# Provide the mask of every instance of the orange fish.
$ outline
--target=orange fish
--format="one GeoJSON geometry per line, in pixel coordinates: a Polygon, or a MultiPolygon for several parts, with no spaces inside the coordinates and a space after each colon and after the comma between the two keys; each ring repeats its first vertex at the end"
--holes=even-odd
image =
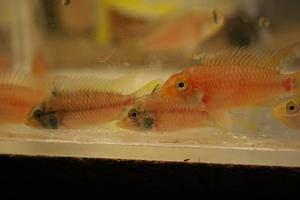
{"type": "Polygon", "coordinates": [[[220,17],[219,23],[215,23],[213,19],[210,15],[200,14],[189,14],[174,18],[169,20],[165,23],[158,27],[151,33],[142,40],[142,46],[145,50],[152,51],[174,52],[179,50],[188,51],[188,52],[194,50],[200,43],[208,38],[219,30],[223,25],[223,21],[220,17]]]}
{"type": "Polygon", "coordinates": [[[300,88],[300,73],[290,74],[281,74],[279,67],[282,60],[289,58],[298,43],[296,43],[280,50],[255,53],[241,49],[229,51],[214,55],[207,55],[202,58],[202,64],[199,66],[192,67],[185,70],[170,77],[160,89],[159,94],[172,98],[174,100],[179,100],[184,103],[198,106],[204,108],[221,124],[225,127],[229,126],[229,121],[225,111],[232,108],[236,108],[264,103],[278,96],[293,93],[300,88]]]}
{"type": "MultiPolygon", "coordinates": [[[[79,128],[100,125],[104,123],[110,122],[116,119],[122,109],[134,102],[134,100],[140,91],[127,95],[112,88],[117,87],[117,88],[125,83],[128,77],[110,81],[106,80],[94,79],[90,77],[62,77],[54,83],[54,86],[52,90],[52,95],[44,101],[32,109],[25,124],[27,125],[39,128],[55,129],[63,127],[68,129],[75,128],[79,128]]],[[[158,84],[154,81],[141,88],[142,91],[152,87],[153,84],[158,84]]]]}
{"type": "Polygon", "coordinates": [[[300,130],[300,96],[298,95],[294,96],[292,96],[285,99],[279,103],[273,108],[273,113],[272,111],[273,117],[274,117],[288,127],[298,130],[300,130]]]}
{"type": "Polygon", "coordinates": [[[22,73],[9,71],[0,72],[0,123],[24,123],[25,120],[28,113],[32,108],[34,106],[47,96],[47,91],[46,84],[44,85],[41,81],[36,79],[30,75],[22,73]]]}
{"type": "Polygon", "coordinates": [[[165,97],[157,95],[151,95],[140,98],[133,105],[128,107],[123,113],[117,123],[119,127],[132,130],[147,131],[174,131],[178,130],[194,128],[198,127],[209,126],[212,124],[210,120],[209,116],[207,112],[193,106],[187,106],[183,104],[177,103],[165,97]]]}

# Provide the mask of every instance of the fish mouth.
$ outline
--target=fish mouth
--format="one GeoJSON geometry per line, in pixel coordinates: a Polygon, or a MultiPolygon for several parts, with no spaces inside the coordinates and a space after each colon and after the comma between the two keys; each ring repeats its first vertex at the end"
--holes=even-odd
{"type": "Polygon", "coordinates": [[[120,128],[133,131],[139,131],[140,129],[139,127],[133,124],[132,123],[131,121],[129,122],[125,120],[120,120],[116,122],[115,125],[120,128]]]}
{"type": "Polygon", "coordinates": [[[115,125],[120,128],[125,129],[130,129],[127,124],[127,123],[121,120],[120,120],[116,122],[115,125]]]}
{"type": "Polygon", "coordinates": [[[277,119],[282,119],[283,117],[282,118],[283,114],[281,111],[283,109],[280,107],[277,108],[274,108],[272,112],[272,116],[277,119]]]}
{"type": "Polygon", "coordinates": [[[36,120],[31,117],[27,119],[26,119],[24,123],[24,125],[35,128],[41,128],[41,126],[36,120]]]}

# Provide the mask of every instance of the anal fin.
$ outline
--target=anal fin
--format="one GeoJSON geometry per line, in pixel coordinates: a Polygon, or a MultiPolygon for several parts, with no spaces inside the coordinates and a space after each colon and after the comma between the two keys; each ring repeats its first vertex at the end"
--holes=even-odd
{"type": "Polygon", "coordinates": [[[214,111],[210,112],[211,117],[223,130],[227,131],[231,131],[232,129],[232,120],[228,112],[228,111],[223,110],[221,111],[214,111]]]}

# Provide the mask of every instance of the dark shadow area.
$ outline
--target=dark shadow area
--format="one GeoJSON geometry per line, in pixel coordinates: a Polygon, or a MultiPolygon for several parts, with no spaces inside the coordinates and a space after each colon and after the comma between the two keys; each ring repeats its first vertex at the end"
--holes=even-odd
{"type": "Polygon", "coordinates": [[[85,186],[90,185],[98,188],[97,191],[106,191],[106,189],[117,189],[135,191],[154,191],[158,190],[179,192],[186,191],[191,191],[213,195],[227,193],[235,193],[244,192],[249,195],[255,195],[260,196],[262,193],[269,196],[276,195],[283,196],[298,195],[300,182],[300,168],[269,167],[265,166],[222,165],[218,164],[191,163],[159,162],[123,160],[80,158],[38,157],[16,156],[7,156],[3,155],[0,157],[1,181],[7,187],[14,190],[24,189],[28,192],[33,191],[48,190],[53,192],[57,191],[55,188],[62,190],[66,187],[81,186],[85,186]]]}

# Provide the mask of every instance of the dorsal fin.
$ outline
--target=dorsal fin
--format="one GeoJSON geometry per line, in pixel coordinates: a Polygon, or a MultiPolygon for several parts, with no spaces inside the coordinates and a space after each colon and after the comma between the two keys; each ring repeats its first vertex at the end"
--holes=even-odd
{"type": "Polygon", "coordinates": [[[132,74],[126,75],[116,79],[108,79],[101,77],[98,75],[85,74],[87,75],[60,75],[53,78],[52,85],[52,93],[57,95],[61,92],[84,91],[99,91],[122,92],[126,92],[127,87],[129,87],[135,80],[135,74],[132,74]]]}
{"type": "MultiPolygon", "coordinates": [[[[60,75],[54,76],[51,80],[52,84],[52,88],[51,90],[53,94],[58,94],[62,92],[83,91],[90,91],[111,92],[115,92],[125,94],[131,94],[136,92],[135,86],[137,85],[137,77],[141,74],[145,74],[147,70],[152,70],[151,69],[140,69],[134,70],[124,75],[114,79],[109,79],[98,74],[84,73],[86,74],[64,75],[60,75]]],[[[143,89],[144,91],[147,89],[143,89]]],[[[148,94],[148,89],[147,92],[148,94]]]]}
{"type": "Polygon", "coordinates": [[[284,48],[277,50],[266,50],[258,51],[250,50],[246,48],[240,47],[230,49],[214,51],[210,50],[197,56],[197,60],[200,60],[201,64],[199,64],[204,66],[217,65],[224,65],[247,66],[257,66],[265,68],[277,70],[281,69],[282,62],[289,60],[293,55],[295,49],[300,43],[296,42],[284,48]]]}
{"type": "MultiPolygon", "coordinates": [[[[51,92],[52,90],[52,94],[56,96],[60,93],[68,92],[81,91],[116,91],[117,89],[113,86],[115,85],[114,80],[110,80],[90,75],[71,75],[67,76],[59,76],[55,77],[53,82],[51,92]]],[[[121,89],[120,89],[117,91],[121,91],[121,89]]]]}
{"type": "Polygon", "coordinates": [[[11,70],[5,70],[0,72],[0,84],[7,84],[19,86],[22,86],[30,88],[37,87],[37,85],[41,86],[39,82],[39,79],[37,79],[30,74],[23,72],[19,72],[11,70]]]}

